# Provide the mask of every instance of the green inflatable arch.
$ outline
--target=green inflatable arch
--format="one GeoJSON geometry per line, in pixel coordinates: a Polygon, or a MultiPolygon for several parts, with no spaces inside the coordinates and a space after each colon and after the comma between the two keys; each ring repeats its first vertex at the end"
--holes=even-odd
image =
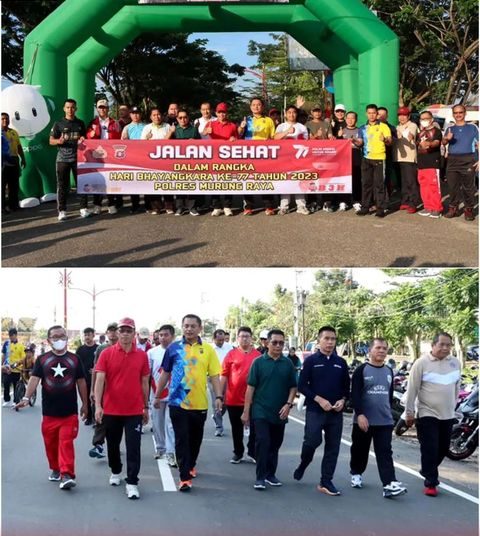
{"type": "MultiPolygon", "coordinates": [[[[287,32],[333,70],[336,101],[344,103],[348,109],[358,110],[361,118],[366,104],[374,102],[395,110],[398,103],[398,60],[399,48],[397,36],[358,0],[291,0],[287,3],[197,2],[189,4],[139,4],[138,0],[64,0],[66,1],[27,36],[24,49],[24,73],[31,73],[27,83],[41,85],[41,95],[54,101],[56,112],[53,121],[61,117],[63,102],[66,96],[78,100],[79,116],[87,120],[93,108],[95,88],[95,76],[99,69],[121,52],[126,45],[143,32],[241,32],[268,31],[287,32]]],[[[54,164],[56,151],[48,146],[49,125],[32,140],[24,140],[26,147],[35,146],[35,150],[28,152],[29,165],[23,175],[21,187],[25,197],[38,197],[56,191],[54,164]]]]}

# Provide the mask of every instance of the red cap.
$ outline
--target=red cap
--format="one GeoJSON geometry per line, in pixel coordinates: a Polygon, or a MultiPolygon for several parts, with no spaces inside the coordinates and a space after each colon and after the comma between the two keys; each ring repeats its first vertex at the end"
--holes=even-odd
{"type": "Polygon", "coordinates": [[[216,112],[228,112],[228,108],[226,103],[222,102],[218,104],[216,108],[216,112]]]}
{"type": "Polygon", "coordinates": [[[402,115],[407,116],[411,113],[409,108],[405,106],[399,108],[397,114],[398,116],[402,115]]]}
{"type": "Polygon", "coordinates": [[[135,323],[133,319],[126,317],[124,318],[122,318],[118,323],[118,328],[125,327],[129,327],[135,330],[135,323]]]}
{"type": "Polygon", "coordinates": [[[280,114],[280,111],[278,109],[274,108],[271,108],[269,112],[269,116],[271,116],[273,114],[280,114]]]}

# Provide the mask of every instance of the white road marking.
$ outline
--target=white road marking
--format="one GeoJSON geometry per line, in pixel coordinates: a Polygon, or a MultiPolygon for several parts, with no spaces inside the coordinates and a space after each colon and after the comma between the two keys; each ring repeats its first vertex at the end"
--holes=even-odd
{"type": "MultiPolygon", "coordinates": [[[[480,504],[478,498],[449,485],[447,484],[441,483],[438,487],[458,496],[475,504],[480,504]]],[[[423,477],[416,471],[404,465],[394,461],[394,466],[399,469],[411,475],[423,480],[423,477]]],[[[290,415],[289,419],[300,424],[304,425],[306,422],[290,415]]],[[[342,438],[342,443],[347,446],[351,446],[351,442],[342,438]]],[[[375,457],[374,451],[369,451],[370,456],[375,457]]]]}
{"type": "MultiPolygon", "coordinates": [[[[165,492],[177,492],[177,487],[174,480],[171,470],[170,466],[168,465],[167,461],[164,457],[163,459],[156,460],[162,482],[163,488],[165,492]]],[[[154,447],[156,453],[156,448],[155,439],[152,434],[152,438],[154,447]]]]}

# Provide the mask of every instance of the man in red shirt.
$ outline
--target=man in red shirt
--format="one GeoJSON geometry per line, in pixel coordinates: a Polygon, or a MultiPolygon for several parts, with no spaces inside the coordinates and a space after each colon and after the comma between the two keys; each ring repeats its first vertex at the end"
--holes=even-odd
{"type": "Polygon", "coordinates": [[[135,344],[135,324],[132,318],[124,318],[118,323],[119,337],[118,343],[105,349],[101,354],[96,366],[95,398],[96,404],[95,418],[97,422],[105,424],[108,458],[109,466],[112,472],[109,483],[116,486],[120,485],[122,466],[120,455],[120,445],[124,429],[125,433],[127,467],[126,492],[129,499],[139,499],[139,493],[137,485],[141,459],[141,440],[142,424],[148,423],[148,399],[150,371],[146,352],[138,349],[135,344]]]}
{"type": "MultiPolygon", "coordinates": [[[[216,110],[217,120],[206,124],[203,133],[205,135],[210,135],[211,140],[227,140],[232,142],[238,139],[238,129],[236,124],[227,119],[228,108],[226,103],[221,102],[217,105],[216,110]]],[[[233,216],[232,208],[232,196],[226,195],[228,196],[212,196],[213,212],[210,214],[215,217],[219,216],[223,213],[227,216],[233,216]]]]}
{"type": "Polygon", "coordinates": [[[244,428],[241,418],[243,412],[245,399],[245,394],[247,387],[247,380],[251,363],[262,354],[254,348],[252,340],[252,330],[248,327],[239,327],[237,335],[238,347],[230,351],[224,359],[221,380],[222,392],[226,392],[226,398],[225,402],[231,425],[234,448],[234,454],[230,462],[234,464],[238,464],[243,460],[255,463],[255,437],[252,419],[250,425],[247,449],[248,455],[244,458],[244,446],[243,442],[244,428]]]}

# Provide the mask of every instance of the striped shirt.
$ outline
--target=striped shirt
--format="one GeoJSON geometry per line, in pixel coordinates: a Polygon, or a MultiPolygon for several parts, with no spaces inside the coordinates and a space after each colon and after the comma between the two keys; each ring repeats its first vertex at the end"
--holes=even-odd
{"type": "Polygon", "coordinates": [[[418,359],[413,365],[409,376],[406,407],[406,415],[415,415],[415,401],[418,397],[417,417],[434,417],[440,420],[453,419],[461,378],[461,364],[453,355],[442,359],[435,358],[432,354],[427,354],[418,359]]]}

